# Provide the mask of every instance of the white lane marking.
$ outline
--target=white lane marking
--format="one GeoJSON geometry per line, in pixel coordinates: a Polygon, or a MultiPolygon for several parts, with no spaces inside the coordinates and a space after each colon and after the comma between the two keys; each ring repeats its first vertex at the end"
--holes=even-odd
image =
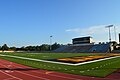
{"type": "Polygon", "coordinates": [[[46,78],[45,78],[32,75],[24,72],[24,73],[19,71],[15,71],[17,72],[25,75],[31,76],[37,78],[47,80],[51,80],[46,78]]]}
{"type": "Polygon", "coordinates": [[[44,60],[36,59],[23,57],[16,56],[6,55],[0,54],[0,56],[4,56],[16,58],[30,60],[37,61],[51,63],[61,64],[68,65],[73,65],[74,66],[86,64],[96,62],[109,59],[120,57],[120,56],[111,57],[102,59],[95,60],[91,61],[85,62],[74,64],[61,62],[48,61],[44,60]]]}
{"type": "MultiPolygon", "coordinates": [[[[2,71],[2,73],[11,77],[19,80],[24,80],[18,77],[16,77],[7,73],[0,70],[1,73],[2,71]]],[[[6,67],[7,68],[5,65],[1,64],[0,65],[6,67]]]]}
{"type": "MultiPolygon", "coordinates": [[[[25,73],[19,71],[15,71],[20,73],[23,74],[27,75],[37,78],[46,80],[50,80],[49,79],[41,77],[35,76],[25,73]]],[[[5,65],[1,64],[0,65],[6,67],[7,68],[5,65]]],[[[22,80],[24,79],[20,79],[18,80],[22,80]]],[[[12,74],[11,76],[13,76],[12,74]]],[[[4,73],[5,73],[5,72],[4,71],[4,73]]],[[[7,73],[6,72],[6,74],[7,74],[7,73]]],[[[10,74],[9,73],[9,75],[10,75],[10,74]]],[[[14,77],[15,77],[15,76],[14,75],[14,77]]],[[[17,77],[16,76],[16,78],[17,78],[17,77]]]]}
{"type": "Polygon", "coordinates": [[[86,71],[81,71],[79,72],[84,73],[86,71]]]}
{"type": "MultiPolygon", "coordinates": [[[[62,76],[54,74],[46,74],[48,75],[58,77],[63,78],[70,79],[74,80],[72,79],[76,80],[80,80],[77,78],[73,78],[62,76]]],[[[44,74],[44,73],[37,71],[31,71],[37,73],[44,74]]],[[[17,67],[22,68],[24,67],[19,67],[19,66],[17,67]]],[[[16,67],[18,66],[13,65],[16,67]]],[[[50,71],[53,73],[55,72],[50,71]]]]}
{"type": "Polygon", "coordinates": [[[18,80],[24,80],[22,79],[9,74],[4,72],[0,70],[0,72],[4,74],[9,76],[18,80]]]}
{"type": "Polygon", "coordinates": [[[95,67],[98,68],[100,67],[95,67]]]}
{"type": "MultiPolygon", "coordinates": [[[[71,80],[75,79],[73,80],[80,80],[77,78],[72,78],[63,76],[52,74],[46,74],[48,75],[58,77],[69,79],[73,79],[71,80]]],[[[44,73],[36,71],[31,71],[37,73],[44,74],[44,73]]],[[[18,67],[20,66],[11,65],[15,67],[24,68],[22,67],[18,67]]],[[[4,64],[3,66],[5,66],[4,64]]],[[[7,63],[7,62],[6,61],[6,63],[7,63]]],[[[67,70],[67,69],[66,68],[66,70],[67,70]]],[[[84,71],[83,70],[83,72],[84,72],[84,71]]],[[[54,72],[53,71],[53,73],[54,73],[54,72]]]]}
{"type": "MultiPolygon", "coordinates": [[[[70,79],[74,80],[72,79],[77,80],[77,78],[74,78],[63,76],[58,75],[54,74],[46,74],[48,75],[58,77],[69,79],[70,79]]],[[[31,71],[33,72],[43,74],[42,72],[35,71],[31,71]]],[[[54,72],[53,71],[53,73],[54,73],[54,72]]]]}

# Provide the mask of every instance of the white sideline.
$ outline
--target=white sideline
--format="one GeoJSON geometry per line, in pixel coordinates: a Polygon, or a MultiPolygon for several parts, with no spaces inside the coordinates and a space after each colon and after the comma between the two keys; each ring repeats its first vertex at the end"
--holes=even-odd
{"type": "Polygon", "coordinates": [[[0,56],[4,56],[16,58],[29,60],[36,61],[44,62],[51,63],[62,64],[67,65],[71,65],[76,66],[86,64],[100,61],[114,58],[120,57],[120,56],[111,57],[102,59],[95,60],[86,62],[78,63],[74,64],[70,63],[59,62],[51,61],[36,59],[30,58],[15,56],[7,55],[0,54],[0,56]]]}

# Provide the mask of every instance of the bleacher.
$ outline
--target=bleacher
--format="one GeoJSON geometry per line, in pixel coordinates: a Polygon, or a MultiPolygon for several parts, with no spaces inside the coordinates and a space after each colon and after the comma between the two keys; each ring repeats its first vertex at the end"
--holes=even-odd
{"type": "Polygon", "coordinates": [[[108,52],[110,47],[111,43],[106,43],[98,44],[94,44],[93,39],[92,41],[92,37],[88,36],[89,37],[84,37],[76,38],[72,39],[72,43],[74,43],[72,45],[68,45],[64,46],[66,45],[59,47],[61,48],[59,48],[53,51],[56,52],[65,52],[78,53],[82,53],[93,52],[97,52],[95,53],[99,52],[103,53],[108,52]]]}
{"type": "Polygon", "coordinates": [[[110,44],[108,43],[106,44],[97,44],[92,46],[94,47],[91,48],[89,52],[99,52],[104,53],[109,51],[110,44]]]}
{"type": "Polygon", "coordinates": [[[92,45],[84,45],[78,46],[70,45],[68,46],[67,44],[66,46],[58,48],[59,49],[54,50],[54,52],[71,52],[75,53],[82,52],[87,52],[91,49],[92,45]]]}
{"type": "Polygon", "coordinates": [[[84,53],[91,52],[89,53],[93,52],[97,52],[95,53],[99,52],[103,53],[108,52],[110,45],[111,44],[107,43],[105,44],[101,44],[87,45],[78,45],[80,46],[76,45],[78,46],[74,45],[69,45],[63,46],[53,51],[56,52],[64,52],[77,53],[84,53]]]}

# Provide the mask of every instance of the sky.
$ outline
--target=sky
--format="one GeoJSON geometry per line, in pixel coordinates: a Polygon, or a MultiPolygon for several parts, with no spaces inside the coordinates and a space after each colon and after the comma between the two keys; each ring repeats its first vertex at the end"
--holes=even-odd
{"type": "MultiPolygon", "coordinates": [[[[112,24],[116,27],[117,39],[118,42],[118,33],[120,33],[120,0],[0,0],[0,35],[1,33],[0,40],[0,46],[4,45],[2,44],[6,44],[9,46],[16,46],[18,47],[30,45],[34,45],[49,44],[50,42],[50,37],[52,34],[52,43],[56,42],[61,44],[65,44],[72,43],[71,39],[78,37],[88,36],[92,36],[95,42],[108,42],[108,29],[105,28],[105,26],[112,24]]],[[[114,38],[114,28],[111,28],[111,29],[112,40],[116,40],[114,38]]]]}

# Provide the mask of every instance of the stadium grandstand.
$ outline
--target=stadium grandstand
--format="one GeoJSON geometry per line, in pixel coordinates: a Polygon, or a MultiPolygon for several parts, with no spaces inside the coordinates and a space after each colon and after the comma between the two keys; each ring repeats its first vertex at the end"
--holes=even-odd
{"type": "Polygon", "coordinates": [[[79,53],[88,53],[86,52],[94,53],[92,52],[96,53],[100,53],[99,52],[105,53],[110,52],[114,50],[113,43],[111,42],[103,43],[95,44],[95,42],[93,42],[93,38],[90,36],[86,37],[84,37],[76,38],[72,39],[72,44],[70,45],[64,45],[59,48],[53,51],[56,52],[64,52],[79,53]]]}

